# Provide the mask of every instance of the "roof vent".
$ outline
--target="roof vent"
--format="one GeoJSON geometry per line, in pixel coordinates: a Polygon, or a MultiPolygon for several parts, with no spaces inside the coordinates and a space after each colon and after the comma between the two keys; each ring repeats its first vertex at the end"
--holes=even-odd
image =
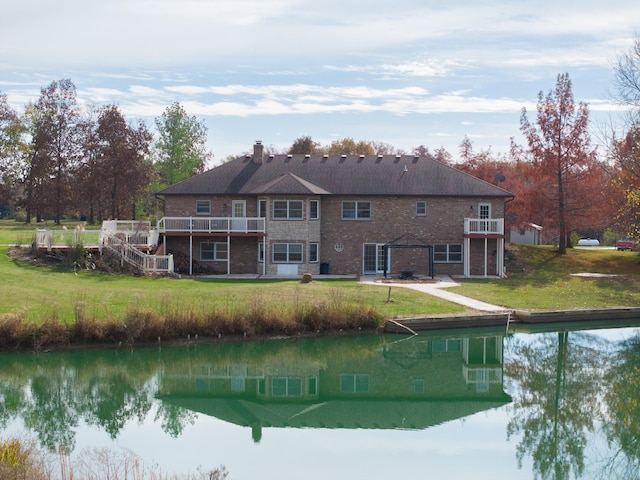
{"type": "Polygon", "coordinates": [[[365,158],[365,155],[364,154],[360,154],[359,158],[360,157],[361,158],[365,158]]]}
{"type": "Polygon", "coordinates": [[[348,156],[346,154],[342,154],[341,157],[341,158],[345,158],[348,156]]]}
{"type": "Polygon", "coordinates": [[[327,158],[330,156],[328,154],[324,154],[323,157],[323,158],[327,158]]]}
{"type": "Polygon", "coordinates": [[[311,155],[309,154],[305,154],[305,158],[310,158],[311,155]]]}

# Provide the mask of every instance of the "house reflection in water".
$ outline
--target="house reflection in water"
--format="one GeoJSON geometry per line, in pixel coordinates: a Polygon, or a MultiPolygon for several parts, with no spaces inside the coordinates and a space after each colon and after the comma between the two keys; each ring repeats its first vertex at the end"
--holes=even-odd
{"type": "Polygon", "coordinates": [[[217,418],[237,425],[251,427],[254,441],[260,442],[263,427],[297,428],[423,429],[509,403],[511,398],[503,389],[503,329],[497,330],[460,331],[449,334],[423,333],[416,337],[388,336],[375,336],[256,342],[231,345],[204,345],[187,351],[184,359],[177,358],[165,367],[158,396],[164,402],[217,418]]]}

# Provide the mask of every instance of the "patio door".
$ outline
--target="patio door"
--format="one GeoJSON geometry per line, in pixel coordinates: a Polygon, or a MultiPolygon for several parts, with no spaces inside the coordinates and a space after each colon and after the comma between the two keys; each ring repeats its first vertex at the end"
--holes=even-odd
{"type": "Polygon", "coordinates": [[[383,244],[369,243],[365,243],[363,246],[363,274],[381,274],[384,270],[384,263],[383,244]]]}
{"type": "Polygon", "coordinates": [[[232,200],[232,231],[247,231],[246,208],[246,200],[232,200]]]}

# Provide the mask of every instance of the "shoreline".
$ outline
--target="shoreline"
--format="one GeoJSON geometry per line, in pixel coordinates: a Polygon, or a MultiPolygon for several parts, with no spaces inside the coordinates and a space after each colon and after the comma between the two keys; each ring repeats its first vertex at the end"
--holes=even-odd
{"type": "Polygon", "coordinates": [[[382,330],[386,333],[401,333],[449,329],[489,327],[506,326],[517,326],[522,332],[528,327],[543,325],[551,326],[585,322],[600,323],[636,320],[640,326],[640,307],[609,307],[611,308],[531,311],[521,310],[506,310],[502,312],[481,312],[462,315],[433,315],[421,317],[387,319],[382,330]]]}

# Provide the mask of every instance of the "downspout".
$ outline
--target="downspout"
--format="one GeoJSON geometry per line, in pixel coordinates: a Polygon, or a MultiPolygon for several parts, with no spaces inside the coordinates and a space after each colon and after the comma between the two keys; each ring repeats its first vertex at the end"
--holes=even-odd
{"type": "Polygon", "coordinates": [[[507,204],[515,200],[515,196],[514,196],[504,202],[503,209],[503,231],[502,254],[502,266],[501,264],[502,271],[499,278],[505,278],[505,271],[506,265],[505,267],[506,251],[506,218],[507,204]]]}

